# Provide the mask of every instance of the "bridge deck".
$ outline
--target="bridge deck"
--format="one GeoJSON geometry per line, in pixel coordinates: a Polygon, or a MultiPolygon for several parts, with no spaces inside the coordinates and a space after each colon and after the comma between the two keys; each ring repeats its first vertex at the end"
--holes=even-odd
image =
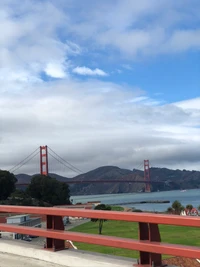
{"type": "MultiPolygon", "coordinates": [[[[138,180],[122,179],[115,179],[99,180],[79,180],[67,179],[66,177],[66,181],[62,181],[68,184],[83,184],[100,183],[142,183],[159,184],[163,184],[166,182],[162,181],[152,181],[138,180]]],[[[30,184],[31,183],[16,183],[16,186],[26,186],[30,184]]]]}

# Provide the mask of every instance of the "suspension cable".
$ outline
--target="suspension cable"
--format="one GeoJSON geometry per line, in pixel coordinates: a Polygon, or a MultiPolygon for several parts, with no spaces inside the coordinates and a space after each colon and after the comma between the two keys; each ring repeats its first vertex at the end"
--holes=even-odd
{"type": "MultiPolygon", "coordinates": [[[[53,153],[62,161],[66,164],[67,164],[73,168],[75,172],[83,173],[83,171],[82,171],[67,161],[65,160],[61,157],[54,151],[49,147],[47,148],[53,153]]],[[[68,167],[67,165],[66,167],[68,167]]]]}
{"type": "MultiPolygon", "coordinates": [[[[9,170],[9,172],[11,172],[15,171],[15,170],[20,168],[21,167],[25,164],[27,163],[27,159],[29,162],[29,158],[33,156],[32,155],[36,153],[39,148],[39,147],[28,156],[23,160],[9,170]],[[17,166],[21,165],[20,166],[20,167],[17,166]]],[[[37,155],[39,152],[38,150],[38,152],[37,155]]]]}
{"type": "Polygon", "coordinates": [[[27,163],[31,161],[33,158],[39,154],[39,150],[36,154],[32,155],[32,157],[27,159],[28,160],[24,162],[23,160],[23,162],[19,167],[15,168],[12,172],[14,173],[15,172],[27,163]]]}
{"type": "Polygon", "coordinates": [[[67,168],[73,171],[74,172],[79,173],[77,174],[81,174],[72,168],[68,166],[63,162],[57,158],[48,151],[48,154],[52,157],[57,161],[67,168]]]}

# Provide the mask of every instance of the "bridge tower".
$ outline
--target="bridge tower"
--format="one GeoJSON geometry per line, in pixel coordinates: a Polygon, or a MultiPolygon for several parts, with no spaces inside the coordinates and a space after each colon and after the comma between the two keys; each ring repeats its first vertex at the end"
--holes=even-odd
{"type": "Polygon", "coordinates": [[[46,176],[48,176],[48,146],[40,146],[40,174],[46,176]]]}
{"type": "Polygon", "coordinates": [[[145,188],[145,192],[151,192],[150,179],[150,173],[149,160],[144,160],[144,174],[145,188]]]}

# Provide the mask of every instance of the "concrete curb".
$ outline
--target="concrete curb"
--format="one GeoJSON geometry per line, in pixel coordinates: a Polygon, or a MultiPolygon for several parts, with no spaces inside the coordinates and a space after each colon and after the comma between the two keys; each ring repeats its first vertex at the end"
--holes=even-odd
{"type": "Polygon", "coordinates": [[[120,257],[116,257],[105,255],[106,256],[96,253],[87,253],[82,251],[74,250],[68,250],[56,252],[52,252],[41,249],[34,245],[29,243],[20,242],[15,242],[8,240],[0,240],[0,252],[30,258],[48,262],[64,266],[71,267],[112,267],[110,266],[117,267],[131,267],[137,262],[133,259],[123,259],[120,257]]]}

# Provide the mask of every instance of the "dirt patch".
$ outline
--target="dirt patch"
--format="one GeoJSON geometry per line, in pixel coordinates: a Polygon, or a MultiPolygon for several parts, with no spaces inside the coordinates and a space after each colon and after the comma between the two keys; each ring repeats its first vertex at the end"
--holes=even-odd
{"type": "Polygon", "coordinates": [[[165,260],[163,260],[163,264],[174,265],[180,267],[200,267],[200,263],[195,259],[184,258],[180,257],[173,257],[165,260]]]}
{"type": "Polygon", "coordinates": [[[132,212],[132,208],[128,207],[123,207],[125,212],[132,212]]]}

